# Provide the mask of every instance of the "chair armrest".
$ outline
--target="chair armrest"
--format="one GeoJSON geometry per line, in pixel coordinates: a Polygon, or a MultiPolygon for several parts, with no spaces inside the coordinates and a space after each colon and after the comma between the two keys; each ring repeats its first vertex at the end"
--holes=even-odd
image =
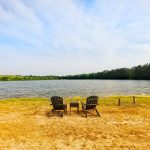
{"type": "MultiPolygon", "coordinates": [[[[56,104],[56,106],[59,106],[66,105],[68,104],[56,104]]],[[[53,107],[53,104],[49,104],[52,105],[53,107]]]]}
{"type": "Polygon", "coordinates": [[[100,104],[85,104],[91,106],[99,105],[100,104]]]}

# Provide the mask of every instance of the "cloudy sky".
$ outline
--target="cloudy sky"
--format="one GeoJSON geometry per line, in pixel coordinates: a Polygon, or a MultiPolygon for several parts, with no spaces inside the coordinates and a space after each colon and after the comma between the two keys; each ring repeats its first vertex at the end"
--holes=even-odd
{"type": "Polygon", "coordinates": [[[36,75],[58,75],[73,74],[95,72],[102,71],[106,69],[112,69],[120,67],[130,67],[141,64],[150,63],[150,0],[0,0],[0,74],[16,74],[27,75],[31,74],[36,75]]]}

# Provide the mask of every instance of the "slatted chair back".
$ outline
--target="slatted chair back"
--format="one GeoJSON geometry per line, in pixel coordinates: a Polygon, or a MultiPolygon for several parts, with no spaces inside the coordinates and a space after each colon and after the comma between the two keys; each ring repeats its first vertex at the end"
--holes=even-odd
{"type": "Polygon", "coordinates": [[[87,98],[86,105],[86,109],[95,109],[97,104],[98,104],[98,97],[96,96],[90,96],[87,98]]]}
{"type": "Polygon", "coordinates": [[[51,96],[51,101],[54,109],[59,110],[63,109],[63,98],[62,98],[58,96],[53,96],[52,98],[51,96]]]}

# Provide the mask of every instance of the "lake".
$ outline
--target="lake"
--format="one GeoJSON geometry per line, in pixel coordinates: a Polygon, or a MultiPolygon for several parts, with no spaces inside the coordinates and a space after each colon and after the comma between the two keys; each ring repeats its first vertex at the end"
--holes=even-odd
{"type": "Polygon", "coordinates": [[[40,80],[38,81],[12,81],[0,82],[0,99],[4,98],[25,97],[49,97],[54,95],[58,95],[64,97],[81,96],[85,96],[94,95],[100,96],[121,95],[125,95],[146,94],[150,94],[150,81],[144,80],[139,80],[141,81],[135,80],[40,80]]]}

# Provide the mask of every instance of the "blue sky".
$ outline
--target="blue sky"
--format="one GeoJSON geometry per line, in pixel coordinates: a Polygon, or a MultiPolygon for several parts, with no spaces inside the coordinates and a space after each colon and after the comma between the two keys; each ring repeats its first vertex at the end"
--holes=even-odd
{"type": "Polygon", "coordinates": [[[150,0],[120,0],[122,1],[114,0],[0,0],[0,74],[16,74],[27,75],[31,74],[36,75],[58,75],[73,74],[95,72],[102,71],[106,69],[112,69],[120,67],[130,67],[141,64],[150,63],[150,0]]]}

